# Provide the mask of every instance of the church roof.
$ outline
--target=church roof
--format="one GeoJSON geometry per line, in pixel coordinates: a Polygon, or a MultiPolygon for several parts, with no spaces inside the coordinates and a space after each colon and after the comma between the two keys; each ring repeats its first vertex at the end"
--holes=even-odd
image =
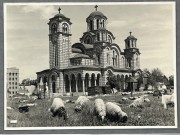
{"type": "Polygon", "coordinates": [[[132,35],[131,34],[133,32],[129,32],[130,34],[126,39],[127,40],[131,39],[135,39],[138,40],[132,35]]]}
{"type": "Polygon", "coordinates": [[[87,55],[85,54],[81,54],[79,53],[75,55],[71,58],[91,58],[87,55]]]}
{"type": "MultiPolygon", "coordinates": [[[[86,49],[92,49],[93,47],[93,45],[91,44],[77,43],[76,43],[72,45],[72,48],[76,48],[81,50],[82,53],[85,53],[86,51],[86,49]]],[[[73,51],[73,50],[72,49],[72,51],[73,51]]]]}
{"type": "Polygon", "coordinates": [[[93,47],[93,45],[91,44],[83,44],[86,49],[92,49],[93,47]]]}
{"type": "Polygon", "coordinates": [[[101,17],[106,17],[102,12],[98,11],[96,11],[92,12],[89,16],[90,17],[100,16],[101,17]]]}
{"type": "Polygon", "coordinates": [[[133,36],[131,35],[126,38],[127,39],[137,39],[133,36]]]}
{"type": "Polygon", "coordinates": [[[54,16],[55,17],[62,17],[66,18],[63,14],[59,13],[54,16]]]}
{"type": "Polygon", "coordinates": [[[82,53],[82,50],[77,48],[72,48],[72,52],[78,53],[82,53]]]}

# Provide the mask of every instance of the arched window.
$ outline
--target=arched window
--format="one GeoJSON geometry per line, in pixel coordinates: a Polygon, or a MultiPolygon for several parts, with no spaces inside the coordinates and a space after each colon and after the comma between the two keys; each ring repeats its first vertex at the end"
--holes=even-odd
{"type": "Polygon", "coordinates": [[[100,35],[101,34],[97,33],[97,41],[100,41],[100,35]]]}
{"type": "Polygon", "coordinates": [[[97,19],[96,23],[97,21],[97,29],[99,29],[99,19],[97,19]]]}
{"type": "Polygon", "coordinates": [[[113,67],[115,64],[115,54],[113,49],[113,58],[112,56],[113,63],[113,67]]]}
{"type": "Polygon", "coordinates": [[[108,42],[111,43],[112,43],[112,40],[110,36],[108,36],[108,42]]]}
{"type": "Polygon", "coordinates": [[[125,61],[124,57],[121,58],[122,68],[126,67],[125,66],[125,61]]]}
{"type": "Polygon", "coordinates": [[[117,55],[116,54],[115,61],[116,67],[118,64],[117,59],[118,59],[117,55]]]}
{"type": "Polygon", "coordinates": [[[56,23],[52,24],[52,25],[51,29],[52,33],[57,33],[57,24],[56,23]]]}
{"type": "Polygon", "coordinates": [[[110,64],[110,57],[109,52],[109,48],[106,48],[107,56],[107,64],[110,64]]]}
{"type": "Polygon", "coordinates": [[[131,67],[131,59],[127,59],[127,67],[131,67]]]}
{"type": "Polygon", "coordinates": [[[94,21],[90,20],[90,30],[93,30],[93,22],[94,21]]]}
{"type": "Polygon", "coordinates": [[[100,54],[96,57],[98,57],[98,64],[101,64],[100,55],[100,54]]]}
{"type": "Polygon", "coordinates": [[[55,66],[58,66],[58,50],[57,45],[54,45],[54,49],[55,61],[55,66]]]}
{"type": "Polygon", "coordinates": [[[68,25],[65,23],[64,22],[62,26],[62,30],[64,33],[68,33],[68,25]]]}
{"type": "Polygon", "coordinates": [[[89,44],[91,44],[92,43],[91,38],[90,36],[87,36],[84,41],[84,43],[89,44]]]}
{"type": "Polygon", "coordinates": [[[135,56],[135,61],[136,63],[135,64],[138,69],[139,65],[139,61],[138,54],[135,54],[136,58],[135,56]]]}
{"type": "Polygon", "coordinates": [[[109,53],[107,53],[107,63],[109,63],[109,53]]]}
{"type": "Polygon", "coordinates": [[[105,21],[103,19],[102,24],[103,29],[105,26],[105,21]]]}

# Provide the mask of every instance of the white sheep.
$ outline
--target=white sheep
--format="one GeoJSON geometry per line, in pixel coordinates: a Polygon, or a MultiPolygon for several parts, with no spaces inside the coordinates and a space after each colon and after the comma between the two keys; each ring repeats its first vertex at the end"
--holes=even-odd
{"type": "Polygon", "coordinates": [[[75,102],[75,111],[77,112],[81,112],[84,107],[88,107],[90,103],[90,101],[87,97],[83,96],[79,96],[77,100],[75,102]]]}
{"type": "Polygon", "coordinates": [[[64,104],[63,100],[60,98],[55,98],[54,97],[53,102],[50,108],[49,109],[49,110],[52,114],[53,117],[58,116],[60,117],[58,118],[63,117],[64,117],[64,120],[67,120],[67,114],[64,104]]]}
{"type": "Polygon", "coordinates": [[[167,109],[167,104],[174,104],[174,93],[171,95],[162,95],[162,103],[164,107],[164,109],[167,109]]]}
{"type": "Polygon", "coordinates": [[[123,96],[122,101],[127,101],[129,99],[125,97],[124,98],[123,96]]]}
{"type": "Polygon", "coordinates": [[[149,98],[145,98],[144,101],[145,102],[149,103],[150,101],[150,99],[149,98]]]}
{"type": "Polygon", "coordinates": [[[141,97],[134,100],[133,103],[130,104],[129,107],[136,107],[134,108],[138,107],[142,108],[143,107],[143,103],[146,102],[148,102],[148,100],[145,100],[146,95],[145,97],[144,95],[142,96],[141,97]]]}
{"type": "Polygon", "coordinates": [[[128,117],[127,118],[127,114],[121,110],[121,107],[111,102],[108,102],[104,105],[106,105],[106,115],[110,120],[117,121],[126,122],[128,117]]]}
{"type": "Polygon", "coordinates": [[[95,99],[94,104],[94,110],[95,114],[101,118],[103,122],[106,115],[106,108],[105,104],[103,100],[98,98],[99,99],[95,99]]]}

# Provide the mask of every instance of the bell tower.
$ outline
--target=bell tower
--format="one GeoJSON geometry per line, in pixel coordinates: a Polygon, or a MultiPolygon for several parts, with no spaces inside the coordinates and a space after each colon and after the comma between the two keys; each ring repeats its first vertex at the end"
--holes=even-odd
{"type": "Polygon", "coordinates": [[[140,69],[140,54],[139,49],[138,49],[136,44],[137,42],[137,37],[136,39],[133,35],[132,37],[132,32],[130,32],[130,34],[125,40],[125,47],[124,51],[126,60],[125,62],[126,68],[132,69],[133,70],[140,69]]]}
{"type": "Polygon", "coordinates": [[[61,13],[61,8],[59,8],[58,11],[59,13],[54,16],[54,17],[49,19],[49,24],[48,22],[49,28],[49,63],[50,69],[55,68],[59,69],[63,69],[67,67],[69,65],[69,61],[71,46],[71,24],[70,19],[66,17],[62,14],[61,13]]]}

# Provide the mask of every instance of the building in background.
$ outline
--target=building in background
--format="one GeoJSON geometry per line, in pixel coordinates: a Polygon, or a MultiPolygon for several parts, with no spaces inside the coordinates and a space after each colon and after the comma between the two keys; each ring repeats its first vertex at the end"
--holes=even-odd
{"type": "Polygon", "coordinates": [[[102,86],[106,85],[107,81],[107,75],[108,71],[112,72],[121,80],[122,86],[122,90],[127,89],[128,79],[132,76],[134,76],[140,72],[140,52],[138,48],[137,42],[137,38],[134,37],[131,32],[129,36],[125,40],[125,49],[120,49],[119,45],[115,43],[115,36],[107,28],[108,23],[108,19],[102,12],[98,11],[96,6],[94,11],[86,18],[87,27],[87,31],[83,33],[79,43],[71,44],[71,22],[69,18],[60,13],[60,8],[58,13],[53,17],[49,19],[49,69],[44,70],[37,73],[37,79],[39,84],[47,84],[50,93],[60,93],[64,95],[68,93],[78,94],[84,94],[88,87],[95,86],[102,86]]]}
{"type": "Polygon", "coordinates": [[[7,77],[6,75],[7,79],[7,95],[8,97],[12,97],[13,95],[17,94],[17,93],[19,89],[19,69],[15,67],[11,67],[13,68],[7,68],[7,77]]]}

